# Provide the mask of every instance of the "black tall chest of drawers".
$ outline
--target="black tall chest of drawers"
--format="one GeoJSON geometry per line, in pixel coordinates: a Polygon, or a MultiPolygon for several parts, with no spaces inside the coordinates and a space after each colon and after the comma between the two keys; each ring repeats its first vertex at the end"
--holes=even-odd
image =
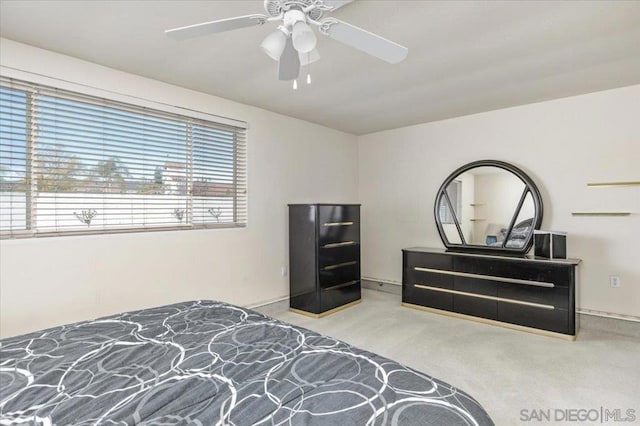
{"type": "Polygon", "coordinates": [[[361,298],[360,267],[360,204],[289,204],[290,309],[293,311],[317,317],[326,315],[359,302],[361,298]]]}
{"type": "Polygon", "coordinates": [[[405,306],[447,314],[554,336],[574,340],[578,330],[576,316],[576,298],[579,259],[550,260],[526,257],[511,257],[449,252],[437,249],[419,248],[403,249],[403,278],[402,301],[405,306]]]}

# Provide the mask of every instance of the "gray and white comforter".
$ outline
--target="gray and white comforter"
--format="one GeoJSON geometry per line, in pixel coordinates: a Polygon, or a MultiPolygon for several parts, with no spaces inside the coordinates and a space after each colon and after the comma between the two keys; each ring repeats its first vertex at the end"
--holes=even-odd
{"type": "Polygon", "coordinates": [[[219,302],[195,301],[126,313],[0,340],[0,424],[86,425],[91,424],[120,425],[144,424],[307,425],[489,425],[494,423],[472,397],[447,384],[392,361],[325,336],[269,318],[256,312],[219,302]]]}

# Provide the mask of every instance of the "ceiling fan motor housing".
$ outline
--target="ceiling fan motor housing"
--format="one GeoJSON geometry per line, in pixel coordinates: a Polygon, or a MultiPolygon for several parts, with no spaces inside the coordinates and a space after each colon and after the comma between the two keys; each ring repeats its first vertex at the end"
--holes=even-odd
{"type": "Polygon", "coordinates": [[[285,12],[284,17],[284,26],[290,30],[297,22],[306,22],[305,13],[300,10],[296,9],[292,9],[285,12]]]}
{"type": "Polygon", "coordinates": [[[306,15],[309,19],[316,20],[320,19],[323,15],[323,11],[320,7],[323,1],[317,0],[264,0],[264,8],[268,15],[272,17],[277,17],[291,10],[296,10],[303,11],[304,9],[311,8],[306,13],[306,15]]]}

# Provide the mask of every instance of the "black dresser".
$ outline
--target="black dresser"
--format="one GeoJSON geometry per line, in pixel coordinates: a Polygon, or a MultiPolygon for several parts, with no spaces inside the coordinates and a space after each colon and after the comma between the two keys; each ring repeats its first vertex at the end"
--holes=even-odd
{"type": "Polygon", "coordinates": [[[580,262],[576,259],[552,260],[524,257],[514,257],[448,252],[443,250],[422,248],[403,249],[403,277],[402,300],[404,306],[473,319],[528,331],[533,331],[573,340],[577,334],[576,309],[575,305],[576,295],[577,268],[580,262]]]}
{"type": "Polygon", "coordinates": [[[352,204],[345,205],[323,204],[289,204],[289,249],[290,271],[290,307],[292,311],[315,317],[324,316],[360,302],[361,297],[360,268],[360,205],[352,204]]]}

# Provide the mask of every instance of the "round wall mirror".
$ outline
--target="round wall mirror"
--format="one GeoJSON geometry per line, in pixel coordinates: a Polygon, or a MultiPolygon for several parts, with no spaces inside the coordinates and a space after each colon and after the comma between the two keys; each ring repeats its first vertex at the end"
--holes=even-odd
{"type": "Polygon", "coordinates": [[[437,226],[440,236],[447,249],[453,251],[475,251],[521,255],[527,253],[531,247],[534,228],[539,230],[542,220],[543,208],[541,196],[533,181],[520,169],[508,163],[492,160],[483,160],[467,164],[454,171],[444,182],[437,193],[434,212],[437,226]]]}

